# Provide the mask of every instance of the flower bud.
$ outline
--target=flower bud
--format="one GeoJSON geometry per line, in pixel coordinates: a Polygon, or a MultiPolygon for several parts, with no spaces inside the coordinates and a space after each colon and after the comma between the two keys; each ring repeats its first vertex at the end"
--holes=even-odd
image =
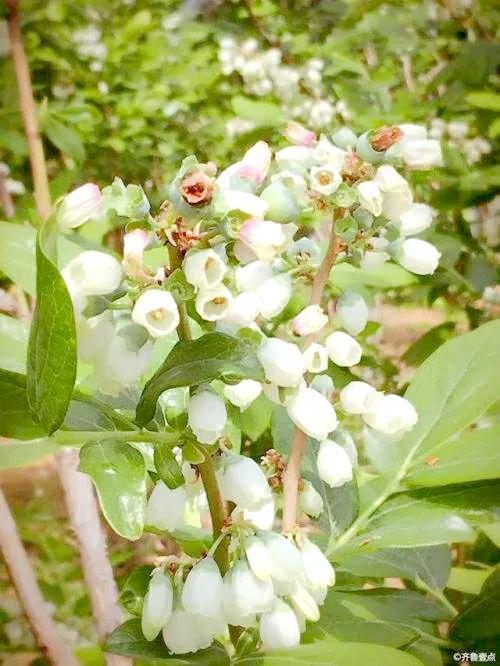
{"type": "Polygon", "coordinates": [[[187,411],[188,413],[188,423],[198,441],[203,444],[213,444],[221,435],[226,425],[227,419],[227,414],[224,402],[220,397],[211,391],[205,390],[196,394],[189,399],[187,411]]]}
{"type": "Polygon", "coordinates": [[[262,391],[262,387],[260,383],[254,380],[248,379],[233,385],[226,385],[224,388],[224,396],[232,404],[238,407],[243,411],[259,396],[262,391]]]}
{"type": "Polygon", "coordinates": [[[407,140],[426,139],[427,137],[427,130],[425,126],[411,123],[399,124],[399,128],[404,136],[402,138],[407,140]]]}
{"type": "Polygon", "coordinates": [[[295,607],[304,615],[307,620],[314,622],[319,620],[320,615],[318,607],[314,599],[305,587],[301,585],[297,585],[296,589],[290,594],[290,598],[295,607]]]}
{"type": "Polygon", "coordinates": [[[149,498],[147,505],[145,523],[158,529],[172,532],[183,524],[183,516],[188,502],[188,498],[184,485],[171,491],[162,481],[158,481],[155,486],[149,498]]]}
{"type": "Polygon", "coordinates": [[[261,532],[259,535],[267,549],[271,564],[271,577],[277,581],[282,582],[291,582],[296,580],[303,574],[303,564],[300,552],[292,542],[280,534],[273,532],[261,532]]]}
{"type": "Polygon", "coordinates": [[[207,249],[203,250],[192,250],[186,256],[183,262],[183,269],[187,281],[194,286],[201,289],[213,289],[221,283],[227,270],[227,266],[220,256],[212,249],[207,249]]]}
{"type": "Polygon", "coordinates": [[[301,211],[294,188],[287,186],[283,181],[276,181],[270,183],[261,193],[261,197],[268,205],[267,216],[276,222],[285,223],[297,218],[301,211]]]}
{"type": "Polygon", "coordinates": [[[138,324],[145,327],[152,337],[161,337],[169,334],[175,330],[180,321],[177,306],[174,299],[170,293],[161,289],[148,289],[140,295],[136,302],[132,311],[132,319],[138,324]]]}
{"type": "Polygon", "coordinates": [[[230,455],[227,460],[222,478],[220,484],[221,491],[224,498],[237,504],[239,508],[246,509],[252,509],[260,507],[269,497],[271,493],[266,476],[258,464],[249,457],[238,455],[230,455]]]}
{"type": "Polygon", "coordinates": [[[178,609],[173,611],[169,621],[163,630],[163,639],[168,649],[174,654],[185,654],[190,652],[194,652],[209,647],[216,635],[224,633],[225,625],[221,616],[216,616],[209,618],[193,614],[183,610],[178,609]]]}
{"type": "Polygon", "coordinates": [[[442,166],[443,160],[440,141],[434,139],[414,140],[409,140],[403,139],[400,143],[400,154],[403,160],[410,169],[429,169],[438,166],[442,166]]]}
{"type": "Polygon", "coordinates": [[[433,212],[431,208],[425,204],[413,203],[407,210],[403,212],[396,223],[395,223],[399,231],[402,236],[412,236],[420,233],[428,228],[432,224],[433,212]]]}
{"type": "Polygon", "coordinates": [[[185,610],[191,613],[201,615],[207,617],[211,617],[220,613],[222,601],[222,577],[215,561],[211,557],[208,557],[198,562],[190,571],[185,581],[182,592],[182,604],[185,610]]]}
{"type": "Polygon", "coordinates": [[[413,199],[410,187],[406,180],[390,165],[381,165],[377,170],[374,180],[383,194],[382,207],[382,214],[390,220],[398,219],[409,207],[413,199]]]}
{"type": "Polygon", "coordinates": [[[325,347],[316,343],[311,343],[303,353],[307,371],[313,373],[317,373],[324,372],[328,366],[328,353],[325,347]]]}
{"type": "Polygon", "coordinates": [[[271,530],[274,524],[276,513],[276,508],[274,499],[271,494],[268,499],[265,500],[259,508],[249,510],[244,508],[243,515],[244,520],[248,522],[256,528],[260,530],[271,530]]]}
{"type": "Polygon", "coordinates": [[[97,216],[100,211],[101,201],[101,193],[99,187],[92,183],[87,183],[72,191],[64,197],[63,201],[57,211],[57,219],[60,229],[64,231],[78,227],[97,216]]]}
{"type": "Polygon", "coordinates": [[[342,149],[346,150],[350,148],[352,149],[356,146],[358,138],[354,132],[350,129],[346,127],[341,128],[332,135],[332,142],[337,146],[342,149]]]}
{"type": "Polygon", "coordinates": [[[333,567],[317,545],[306,539],[300,551],[302,556],[304,569],[304,581],[308,589],[312,590],[335,585],[335,572],[333,567]]]}
{"type": "Polygon", "coordinates": [[[156,570],[152,574],[144,600],[141,621],[142,632],[147,641],[153,641],[169,620],[172,612],[173,602],[173,587],[169,576],[162,570],[156,570]]]}
{"type": "Polygon", "coordinates": [[[288,121],[284,134],[284,135],[290,143],[301,146],[311,147],[316,141],[316,137],[315,133],[305,128],[295,121],[288,121]]]}
{"type": "Polygon", "coordinates": [[[292,648],[298,646],[300,642],[300,630],[296,615],[290,607],[278,598],[276,598],[271,609],[262,615],[260,621],[260,638],[262,642],[262,647],[265,650],[282,649],[292,648]]]}
{"type": "Polygon", "coordinates": [[[434,245],[420,239],[411,238],[405,240],[402,245],[398,258],[399,263],[408,270],[419,275],[432,275],[438,266],[441,254],[434,245]]]}
{"type": "Polygon", "coordinates": [[[368,318],[368,309],[365,301],[361,295],[351,290],[347,290],[343,292],[338,300],[336,310],[341,326],[352,336],[358,335],[365,329],[368,318]]]}
{"type": "Polygon", "coordinates": [[[306,169],[311,165],[313,157],[313,151],[311,148],[304,146],[291,146],[280,150],[275,153],[275,159],[280,169],[288,169],[294,172],[301,173],[305,173],[306,169]]]}
{"type": "Polygon", "coordinates": [[[255,576],[260,580],[265,581],[269,579],[271,575],[271,564],[268,552],[262,540],[255,536],[251,536],[245,539],[245,551],[248,561],[250,567],[255,576]]]}
{"type": "Polygon", "coordinates": [[[331,403],[320,393],[311,388],[300,388],[296,395],[289,400],[286,406],[287,412],[294,424],[309,436],[320,441],[326,438],[329,433],[333,431],[337,427],[338,423],[335,411],[331,403]]]}
{"type": "Polygon", "coordinates": [[[342,407],[347,414],[363,414],[369,410],[374,400],[380,394],[370,384],[360,381],[351,381],[340,391],[340,400],[342,407]]]}
{"type": "Polygon", "coordinates": [[[253,194],[234,189],[225,189],[218,193],[214,204],[216,211],[222,214],[234,211],[240,211],[256,219],[263,220],[268,207],[267,203],[259,197],[253,194]]]}
{"type": "Polygon", "coordinates": [[[123,264],[124,268],[127,273],[133,273],[139,270],[142,266],[144,250],[146,249],[150,241],[150,233],[142,228],[136,228],[124,235],[123,246],[123,264]]]}
{"type": "Polygon", "coordinates": [[[335,388],[333,380],[330,376],[325,374],[321,374],[314,377],[311,383],[311,388],[313,388],[324,396],[329,400],[331,400],[335,388]]]}
{"type": "Polygon", "coordinates": [[[292,327],[295,334],[301,336],[306,336],[318,332],[328,324],[328,317],[319,305],[310,305],[304,309],[297,315],[294,318],[292,322],[292,327]]]}
{"type": "Polygon", "coordinates": [[[263,367],[265,376],[268,381],[283,387],[294,387],[298,386],[305,371],[305,361],[299,349],[295,344],[286,342],[277,338],[268,338],[263,344],[258,351],[258,357],[263,367]]]}
{"type": "Polygon", "coordinates": [[[401,437],[408,431],[412,429],[417,422],[418,418],[417,412],[411,403],[407,400],[397,395],[389,394],[381,397],[371,402],[370,411],[363,414],[363,418],[368,425],[378,432],[391,436],[397,439],[401,437]]]}
{"type": "Polygon", "coordinates": [[[239,164],[236,172],[238,177],[250,180],[256,185],[262,184],[267,174],[271,163],[272,153],[267,143],[263,141],[259,141],[247,150],[239,164]]]}
{"type": "Polygon", "coordinates": [[[266,319],[271,319],[279,315],[284,310],[291,298],[293,289],[292,280],[290,275],[285,273],[274,276],[265,281],[262,285],[258,287],[255,293],[258,300],[260,314],[266,319]]]}
{"type": "Polygon", "coordinates": [[[235,271],[235,277],[237,289],[241,292],[254,291],[269,279],[273,277],[273,271],[271,266],[259,260],[257,260],[243,266],[238,266],[235,271]]]}
{"type": "Polygon", "coordinates": [[[119,287],[122,279],[122,268],[120,262],[107,253],[96,251],[84,251],[71,260],[61,272],[71,294],[78,293],[88,296],[93,296],[110,294],[119,287]]]}
{"type": "Polygon", "coordinates": [[[255,575],[245,562],[239,560],[224,577],[223,592],[223,610],[224,616],[229,624],[239,624],[239,620],[245,618],[249,615],[266,611],[273,602],[273,585],[271,579],[261,580],[255,575]]]}
{"type": "Polygon", "coordinates": [[[383,198],[382,193],[377,183],[373,181],[361,181],[356,187],[359,202],[362,207],[367,210],[376,217],[380,216],[382,211],[382,204],[383,198]]]}
{"type": "Polygon", "coordinates": [[[200,289],[197,294],[195,304],[196,311],[205,321],[215,321],[224,317],[229,309],[232,302],[232,293],[222,284],[219,285],[213,289],[200,289]]]}
{"type": "Polygon", "coordinates": [[[313,167],[310,172],[310,186],[313,191],[323,196],[331,196],[338,188],[342,182],[342,178],[338,170],[335,165],[326,164],[323,166],[313,167]]]}
{"type": "Polygon", "coordinates": [[[337,365],[343,367],[350,367],[359,363],[362,355],[362,348],[356,340],[348,334],[341,331],[335,331],[326,338],[325,343],[330,359],[337,365]]]}
{"type": "Polygon", "coordinates": [[[300,509],[305,513],[312,517],[317,518],[322,512],[324,508],[323,500],[321,496],[310,482],[303,480],[303,488],[299,493],[298,500],[300,509]]]}
{"type": "Polygon", "coordinates": [[[240,229],[238,242],[235,245],[234,252],[238,259],[244,261],[248,255],[268,263],[285,251],[291,244],[292,239],[297,229],[296,224],[279,224],[274,222],[257,219],[254,218],[244,222],[240,229]]]}
{"type": "Polygon", "coordinates": [[[341,446],[326,438],[321,444],[317,459],[317,467],[319,475],[326,484],[333,488],[342,486],[353,479],[353,471],[351,462],[346,452],[341,446]]]}

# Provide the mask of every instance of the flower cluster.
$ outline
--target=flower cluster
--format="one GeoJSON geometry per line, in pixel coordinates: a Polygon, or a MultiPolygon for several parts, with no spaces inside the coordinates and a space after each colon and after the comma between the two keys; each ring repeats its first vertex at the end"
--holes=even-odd
{"type": "Polygon", "coordinates": [[[411,188],[397,167],[430,168],[442,162],[439,144],[417,125],[385,127],[358,136],[346,127],[328,138],[291,121],[284,134],[291,144],[274,153],[263,140],[251,147],[238,162],[219,172],[213,163],[200,164],[194,157],[185,159],[170,187],[169,196],[154,219],[142,188],[116,181],[102,192],[90,183],[66,195],[56,212],[61,229],[69,231],[96,217],[111,216],[126,224],[122,261],[106,252],[84,251],[72,259],[62,271],[74,304],[80,358],[94,367],[93,380],[103,393],[117,394],[148,370],[158,338],[176,339],[177,331],[190,324],[196,332],[215,330],[240,339],[251,339],[260,374],[237,381],[225,375],[196,387],[169,390],[160,398],[170,428],[180,423],[178,445],[172,451],[182,475],[171,487],[158,480],[148,500],[146,523],[152,528],[174,534],[193,526],[203,530],[208,521],[209,494],[199,475],[201,462],[209,455],[222,500],[233,508],[221,532],[201,561],[184,556],[163,562],[153,573],[145,600],[142,621],[144,636],[150,641],[161,632],[171,653],[197,651],[228,632],[227,626],[248,628],[258,624],[263,649],[296,646],[307,621],[316,621],[328,587],[334,583],[334,571],[326,558],[300,527],[278,533],[288,461],[276,451],[268,451],[261,464],[230,449],[228,434],[232,410],[246,411],[259,397],[280,406],[300,433],[308,437],[315,456],[316,480],[298,479],[298,510],[310,520],[324,511],[320,485],[336,488],[351,482],[356,474],[357,452],[350,429],[358,426],[397,442],[416,424],[418,416],[411,402],[355,379],[336,392],[330,375],[331,367],[349,368],[355,373],[364,351],[357,337],[366,329],[370,311],[364,297],[353,288],[340,292],[328,278],[334,260],[373,270],[391,258],[418,275],[431,275],[437,268],[440,253],[427,241],[414,237],[432,225],[433,209],[414,201],[411,188]],[[158,268],[147,264],[148,248],[167,245],[171,258],[158,268]],[[327,249],[318,236],[309,238],[298,233],[312,226],[326,227],[331,234],[327,249]],[[308,292],[312,282],[311,300],[287,314],[294,291],[308,292]],[[313,294],[321,274],[326,295],[337,300],[328,304],[313,294]],[[228,545],[228,563],[218,562],[222,540],[228,545]],[[199,459],[186,454],[185,447],[196,450],[199,459]]]}
{"type": "MultiPolygon", "coordinates": [[[[284,62],[283,53],[279,48],[275,47],[263,51],[259,49],[258,42],[251,38],[239,43],[232,37],[226,37],[220,40],[219,58],[223,74],[228,76],[235,72],[239,74],[243,80],[245,92],[257,96],[273,94],[278,98],[289,117],[300,119],[317,129],[328,127],[337,114],[346,121],[350,119],[345,103],[341,101],[334,102],[327,96],[322,73],[325,65],[324,61],[318,58],[309,59],[302,67],[296,67],[284,62]]],[[[247,127],[242,131],[248,131],[247,127]]]]}
{"type": "Polygon", "coordinates": [[[475,238],[480,239],[484,239],[489,246],[496,247],[500,244],[500,196],[498,195],[490,201],[480,206],[464,209],[462,213],[463,218],[470,226],[471,235],[475,238]]]}
{"type": "Polygon", "coordinates": [[[73,35],[73,41],[76,47],[77,53],[80,58],[90,61],[90,69],[96,72],[101,71],[108,52],[107,48],[102,39],[102,30],[95,24],[89,24],[88,26],[76,31],[73,35]]]}
{"type": "Polygon", "coordinates": [[[492,148],[490,142],[482,136],[479,135],[470,137],[471,128],[468,122],[464,120],[456,120],[446,121],[440,118],[433,118],[430,124],[429,136],[439,140],[443,139],[447,140],[449,144],[458,148],[463,152],[469,164],[474,164],[478,162],[486,155],[490,153],[492,148]]]}

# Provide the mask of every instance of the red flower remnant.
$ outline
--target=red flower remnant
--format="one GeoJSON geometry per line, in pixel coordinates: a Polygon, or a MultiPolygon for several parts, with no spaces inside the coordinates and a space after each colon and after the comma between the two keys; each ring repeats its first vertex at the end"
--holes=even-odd
{"type": "Polygon", "coordinates": [[[197,171],[184,178],[181,183],[180,188],[181,195],[185,202],[192,206],[201,206],[205,205],[211,201],[213,194],[215,180],[202,171],[197,171]]]}
{"type": "Polygon", "coordinates": [[[397,126],[390,126],[392,127],[383,126],[376,131],[371,139],[370,143],[374,150],[379,151],[384,151],[386,150],[403,137],[403,131],[397,126]]]}

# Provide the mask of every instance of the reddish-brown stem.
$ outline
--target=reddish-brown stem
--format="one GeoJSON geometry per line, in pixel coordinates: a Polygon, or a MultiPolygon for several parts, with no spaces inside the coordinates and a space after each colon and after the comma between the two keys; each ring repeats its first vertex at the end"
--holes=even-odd
{"type": "Polygon", "coordinates": [[[42,653],[56,666],[78,666],[78,662],[67,645],[57,637],[57,630],[38,585],[31,563],[23,546],[14,520],[2,490],[0,488],[0,547],[11,578],[28,620],[42,653]]]}
{"type": "MultiPolygon", "coordinates": [[[[287,468],[283,480],[283,518],[282,529],[284,533],[289,532],[295,527],[298,493],[298,487],[301,465],[307,441],[307,435],[298,428],[295,428],[287,468]]],[[[323,293],[333,265],[340,250],[340,240],[335,231],[335,220],[344,215],[344,210],[339,210],[335,215],[332,224],[328,246],[325,255],[313,281],[310,298],[310,305],[317,305],[321,303],[323,293]]],[[[306,345],[312,340],[306,339],[306,345]]]]}
{"type": "Polygon", "coordinates": [[[39,128],[35,102],[31,82],[29,68],[20,30],[20,20],[18,6],[18,0],[7,0],[8,10],[8,27],[14,67],[18,88],[22,116],[28,145],[30,162],[37,210],[41,218],[45,219],[50,213],[51,203],[46,166],[42,141],[39,128]]]}

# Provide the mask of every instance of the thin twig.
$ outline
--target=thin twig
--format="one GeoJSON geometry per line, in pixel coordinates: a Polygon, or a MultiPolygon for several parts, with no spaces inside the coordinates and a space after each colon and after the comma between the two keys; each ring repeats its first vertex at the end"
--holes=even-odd
{"type": "Polygon", "coordinates": [[[280,48],[280,42],[275,38],[268,35],[261,22],[259,18],[255,13],[251,4],[251,0],[242,0],[248,14],[251,22],[258,33],[269,46],[273,48],[280,48]]]}
{"type": "Polygon", "coordinates": [[[12,581],[37,642],[43,654],[56,666],[78,666],[78,662],[67,645],[58,638],[55,624],[49,613],[48,608],[39,588],[33,568],[21,541],[16,525],[2,490],[0,488],[0,547],[12,581]]]}
{"type": "Polygon", "coordinates": [[[5,176],[0,170],[0,203],[2,207],[4,212],[5,218],[9,219],[15,216],[15,208],[13,200],[11,195],[8,190],[5,176]]]}
{"type": "Polygon", "coordinates": [[[409,54],[405,54],[401,56],[401,60],[403,68],[403,75],[407,89],[411,92],[415,92],[415,85],[413,77],[412,70],[411,58],[409,54]]]}

